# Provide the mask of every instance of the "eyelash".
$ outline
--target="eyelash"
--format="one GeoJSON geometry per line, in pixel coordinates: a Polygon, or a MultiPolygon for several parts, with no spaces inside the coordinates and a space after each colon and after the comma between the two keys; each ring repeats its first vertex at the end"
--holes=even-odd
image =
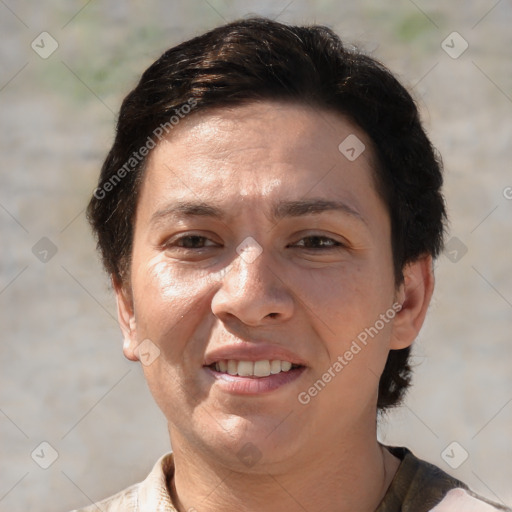
{"type": "MultiPolygon", "coordinates": [[[[328,246],[318,246],[315,248],[311,248],[305,247],[305,244],[300,246],[307,250],[319,250],[321,251],[338,249],[347,247],[344,244],[332,238],[326,236],[320,235],[309,235],[300,239],[298,242],[301,242],[305,240],[310,240],[314,239],[318,240],[327,241],[332,245],[328,246]]],[[[201,250],[212,246],[194,247],[184,247],[178,244],[183,241],[187,239],[196,239],[209,240],[207,237],[199,235],[184,235],[174,240],[166,245],[166,247],[176,247],[180,249],[189,250],[201,250]]]]}
{"type": "MultiPolygon", "coordinates": [[[[309,235],[300,239],[299,242],[304,240],[313,239],[317,239],[325,241],[328,241],[332,244],[328,247],[324,246],[320,246],[319,245],[318,250],[331,250],[340,248],[344,248],[345,246],[344,244],[332,238],[326,236],[320,235],[309,235]]],[[[305,245],[304,248],[306,248],[305,245]]]]}
{"type": "Polygon", "coordinates": [[[198,249],[203,249],[206,247],[193,248],[187,247],[183,247],[177,244],[182,241],[188,239],[198,239],[209,240],[207,237],[199,235],[185,235],[180,237],[179,237],[172,241],[172,243],[170,242],[165,246],[167,247],[172,246],[177,247],[183,249],[187,249],[191,250],[198,249]]]}

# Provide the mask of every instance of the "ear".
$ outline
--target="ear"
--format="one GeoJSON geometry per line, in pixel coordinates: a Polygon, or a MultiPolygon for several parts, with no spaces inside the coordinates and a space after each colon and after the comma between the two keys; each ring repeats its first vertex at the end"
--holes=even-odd
{"type": "Polygon", "coordinates": [[[431,255],[425,255],[405,266],[403,271],[404,277],[404,281],[401,285],[397,293],[397,301],[402,304],[402,308],[397,314],[394,319],[390,349],[395,350],[406,348],[412,344],[416,338],[423,324],[434,289],[434,276],[431,255]]]}
{"type": "Polygon", "coordinates": [[[112,278],[112,282],[116,295],[118,320],[123,336],[123,352],[126,358],[132,361],[138,361],[136,350],[137,346],[138,346],[136,332],[136,327],[132,297],[130,292],[126,290],[125,286],[117,282],[116,278],[112,278]]]}

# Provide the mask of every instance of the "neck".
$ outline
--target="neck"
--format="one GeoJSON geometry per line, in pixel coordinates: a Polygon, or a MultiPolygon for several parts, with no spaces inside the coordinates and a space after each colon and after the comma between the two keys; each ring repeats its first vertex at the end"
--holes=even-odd
{"type": "Polygon", "coordinates": [[[305,449],[288,464],[283,464],[280,468],[259,466],[257,470],[247,471],[222,464],[218,460],[205,456],[204,451],[197,451],[171,430],[171,444],[180,448],[174,450],[175,472],[170,487],[173,502],[179,511],[232,512],[243,510],[249,512],[276,512],[284,510],[296,511],[313,510],[320,512],[374,512],[385,494],[399,465],[399,461],[377,442],[375,430],[371,441],[359,435],[347,442],[329,442],[319,443],[310,450],[305,449]]]}

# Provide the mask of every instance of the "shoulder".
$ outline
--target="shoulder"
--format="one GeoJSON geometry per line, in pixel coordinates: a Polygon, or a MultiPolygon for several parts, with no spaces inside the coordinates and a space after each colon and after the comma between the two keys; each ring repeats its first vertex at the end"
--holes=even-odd
{"type": "Polygon", "coordinates": [[[156,463],[146,479],[123,490],[108,498],[72,512],[164,512],[174,512],[176,510],[172,504],[167,488],[167,478],[174,473],[174,462],[172,453],[168,453],[161,457],[156,463]]]}
{"type": "Polygon", "coordinates": [[[458,488],[449,491],[438,505],[436,505],[430,512],[486,512],[509,511],[511,510],[495,504],[488,502],[482,498],[477,496],[465,489],[458,488]]]}
{"type": "Polygon", "coordinates": [[[108,498],[96,503],[92,504],[89,506],[72,511],[73,512],[98,512],[99,509],[102,512],[133,512],[138,510],[138,489],[141,484],[136,484],[108,498]]]}
{"type": "Polygon", "coordinates": [[[503,511],[512,512],[510,509],[492,503],[472,493],[464,483],[456,479],[436,466],[416,457],[407,448],[387,447],[390,452],[401,460],[399,468],[377,512],[492,512],[503,511]]]}

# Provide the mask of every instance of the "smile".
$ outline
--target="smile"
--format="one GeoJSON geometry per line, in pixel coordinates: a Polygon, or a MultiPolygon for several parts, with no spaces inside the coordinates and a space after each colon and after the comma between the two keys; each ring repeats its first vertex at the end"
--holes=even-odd
{"type": "Polygon", "coordinates": [[[231,394],[238,395],[259,395],[275,391],[300,378],[306,368],[305,366],[294,364],[288,361],[280,360],[261,360],[257,361],[231,360],[221,360],[203,368],[214,380],[215,385],[218,389],[231,394]]]}
{"type": "Polygon", "coordinates": [[[266,377],[284,372],[287,372],[300,366],[284,360],[269,360],[249,361],[229,359],[230,360],[222,360],[208,366],[218,372],[234,376],[253,377],[266,377]]]}

